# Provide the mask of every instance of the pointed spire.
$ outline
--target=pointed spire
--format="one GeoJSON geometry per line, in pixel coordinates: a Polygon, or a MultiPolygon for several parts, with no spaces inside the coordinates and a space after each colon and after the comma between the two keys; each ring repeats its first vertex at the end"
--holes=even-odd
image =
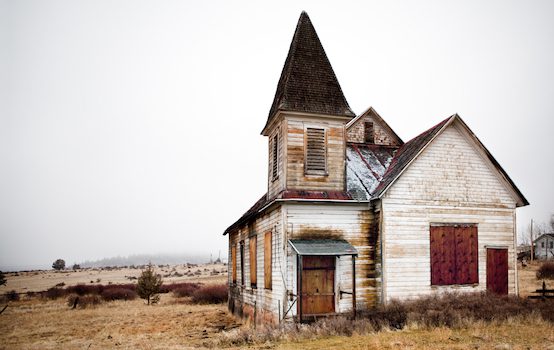
{"type": "Polygon", "coordinates": [[[300,16],[281,75],[273,103],[271,107],[266,126],[277,111],[281,110],[346,116],[355,117],[346,100],[333,70],[321,43],[307,13],[303,11],[300,16]]]}

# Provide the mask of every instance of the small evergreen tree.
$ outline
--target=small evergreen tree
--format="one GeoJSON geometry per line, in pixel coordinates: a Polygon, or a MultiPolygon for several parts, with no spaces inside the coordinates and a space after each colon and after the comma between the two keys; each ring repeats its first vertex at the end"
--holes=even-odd
{"type": "Polygon", "coordinates": [[[136,291],[140,298],[147,300],[147,304],[150,305],[150,303],[155,304],[160,300],[159,294],[158,294],[163,283],[161,275],[155,273],[154,268],[151,262],[147,266],[145,270],[142,271],[140,277],[138,278],[136,291]]]}
{"type": "Polygon", "coordinates": [[[65,269],[65,261],[62,259],[58,259],[52,264],[52,268],[56,270],[61,270],[65,269]]]}
{"type": "Polygon", "coordinates": [[[4,274],[1,270],[0,272],[0,286],[8,284],[7,283],[7,279],[6,279],[4,274]]]}

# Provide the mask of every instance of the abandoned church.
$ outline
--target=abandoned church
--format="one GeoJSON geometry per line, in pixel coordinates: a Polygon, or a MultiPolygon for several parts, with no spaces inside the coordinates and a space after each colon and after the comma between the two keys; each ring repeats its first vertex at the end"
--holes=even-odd
{"type": "Polygon", "coordinates": [[[395,299],[404,299],[450,291],[489,291],[501,294],[518,294],[515,247],[517,207],[526,206],[528,202],[496,160],[458,114],[449,117],[405,143],[372,107],[357,116],[350,108],[309,17],[304,11],[299,19],[262,135],[268,138],[268,172],[267,192],[241,217],[224,231],[229,243],[229,309],[234,313],[261,323],[277,323],[286,320],[305,321],[321,316],[348,313],[395,299]]]}

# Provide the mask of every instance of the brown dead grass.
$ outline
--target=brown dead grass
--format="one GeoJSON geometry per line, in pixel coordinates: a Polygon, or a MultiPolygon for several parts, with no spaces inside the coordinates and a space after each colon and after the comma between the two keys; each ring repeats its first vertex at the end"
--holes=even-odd
{"type": "MultiPolygon", "coordinates": [[[[83,269],[75,271],[69,270],[62,271],[46,270],[12,273],[6,273],[8,285],[0,286],[0,295],[12,290],[14,290],[19,293],[44,291],[62,282],[67,286],[82,284],[124,284],[136,282],[136,279],[129,278],[138,278],[142,269],[120,268],[117,269],[83,269]]],[[[182,265],[173,266],[160,268],[156,267],[156,273],[162,274],[162,276],[172,274],[172,277],[164,277],[164,283],[193,282],[207,284],[218,284],[227,282],[227,266],[222,264],[207,264],[188,268],[182,265]],[[173,275],[176,272],[183,275],[178,277],[173,275]],[[186,273],[193,274],[193,276],[187,276],[186,273]],[[197,271],[199,271],[199,275],[194,275],[197,271]],[[215,271],[219,272],[216,274],[211,274],[215,271]]]]}
{"type": "MultiPolygon", "coordinates": [[[[146,306],[142,300],[108,302],[92,308],[71,310],[66,303],[66,298],[55,300],[22,297],[21,301],[13,302],[0,317],[0,349],[188,349],[222,344],[218,340],[238,330],[241,323],[230,315],[225,304],[211,305],[194,305],[186,298],[177,298],[170,293],[161,296],[160,305],[146,306]]],[[[554,331],[552,325],[538,318],[539,317],[488,323],[476,322],[470,327],[455,329],[441,327],[429,329],[412,324],[400,331],[386,330],[365,335],[339,336],[315,336],[300,340],[290,339],[282,342],[257,344],[247,347],[253,349],[471,349],[554,349],[554,331]]],[[[141,270],[125,270],[98,271],[26,273],[8,277],[8,286],[3,287],[6,291],[15,289],[19,292],[45,290],[63,281],[67,286],[101,278],[100,284],[132,282],[124,277],[132,272],[138,275],[141,270]]],[[[526,296],[539,287],[541,282],[535,278],[538,263],[519,269],[521,295],[526,296]]],[[[198,267],[204,272],[201,276],[164,279],[168,282],[181,282],[224,283],[227,275],[211,276],[203,270],[207,267],[198,267]]],[[[244,324],[241,328],[252,327],[244,324]]]]}
{"type": "Polygon", "coordinates": [[[0,349],[104,349],[108,348],[129,349],[183,349],[201,346],[207,341],[226,329],[231,329],[240,325],[232,316],[227,313],[225,304],[211,305],[196,305],[176,302],[171,294],[163,295],[159,305],[146,306],[143,300],[121,301],[105,303],[93,308],[71,310],[63,300],[28,299],[12,303],[0,317],[0,349]]]}

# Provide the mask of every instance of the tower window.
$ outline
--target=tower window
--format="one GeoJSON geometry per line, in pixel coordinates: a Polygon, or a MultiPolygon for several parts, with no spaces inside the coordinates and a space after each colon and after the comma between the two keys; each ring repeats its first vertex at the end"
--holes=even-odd
{"type": "Polygon", "coordinates": [[[325,175],[327,170],[326,165],[326,138],[325,129],[317,128],[306,128],[306,173],[308,174],[325,175]]]}
{"type": "Polygon", "coordinates": [[[272,180],[276,180],[278,177],[278,156],[279,146],[278,141],[279,143],[278,133],[276,133],[273,138],[272,157],[272,180]]]}
{"type": "Polygon", "coordinates": [[[369,121],[364,123],[364,141],[367,143],[374,143],[374,137],[373,122],[369,122],[369,121]]]}

